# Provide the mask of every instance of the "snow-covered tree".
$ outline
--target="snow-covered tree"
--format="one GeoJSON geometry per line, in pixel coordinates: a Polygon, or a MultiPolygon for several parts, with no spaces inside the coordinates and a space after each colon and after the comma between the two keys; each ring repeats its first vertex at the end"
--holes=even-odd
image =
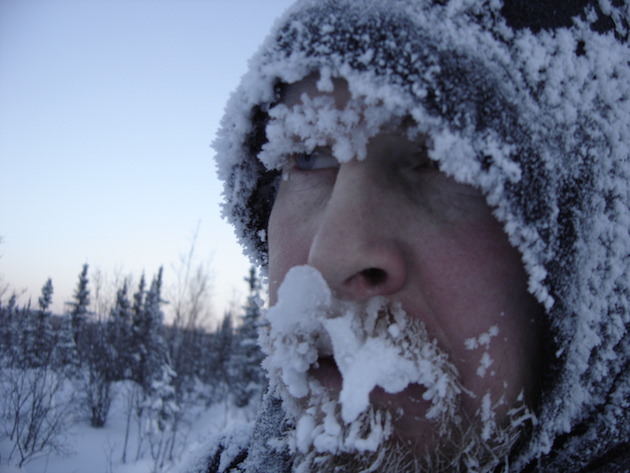
{"type": "Polygon", "coordinates": [[[12,363],[15,357],[16,346],[19,342],[20,329],[18,325],[18,318],[17,295],[14,291],[5,303],[0,302],[0,348],[1,364],[6,365],[12,363]]]}
{"type": "Polygon", "coordinates": [[[40,312],[47,312],[52,302],[52,296],[54,291],[53,288],[52,280],[50,277],[46,282],[42,288],[42,293],[38,300],[38,303],[40,312]]]}
{"type": "Polygon", "coordinates": [[[53,289],[52,280],[50,277],[42,288],[42,293],[38,300],[38,304],[39,308],[35,316],[35,325],[34,338],[31,345],[31,364],[34,366],[40,366],[52,362],[52,355],[54,347],[55,336],[53,332],[51,321],[51,312],[48,310],[52,302],[53,289]]]}
{"type": "Polygon", "coordinates": [[[116,375],[116,369],[114,351],[107,333],[109,326],[103,323],[99,322],[84,325],[81,336],[83,351],[82,350],[81,393],[83,394],[90,418],[91,427],[103,427],[106,423],[112,400],[111,387],[116,375]]]}
{"type": "Polygon", "coordinates": [[[232,351],[234,346],[233,319],[231,312],[227,311],[224,315],[221,325],[210,341],[211,345],[210,355],[208,360],[209,368],[209,375],[206,381],[213,387],[209,402],[217,402],[224,399],[229,391],[232,383],[231,366],[232,351]]]}
{"type": "Polygon", "coordinates": [[[161,377],[161,371],[163,366],[168,363],[168,351],[164,339],[163,320],[164,316],[161,307],[163,301],[161,296],[163,271],[161,267],[153,279],[148,291],[144,292],[144,276],[142,277],[138,290],[134,295],[134,301],[132,309],[132,321],[130,346],[132,351],[133,373],[133,379],[143,387],[144,391],[148,393],[154,380],[161,377]]]}
{"type": "Polygon", "coordinates": [[[139,282],[137,291],[133,294],[133,302],[132,309],[133,313],[136,318],[140,315],[143,310],[144,303],[145,291],[146,282],[144,273],[143,273],[139,282]]]}
{"type": "Polygon", "coordinates": [[[52,356],[53,356],[53,365],[56,370],[64,371],[67,376],[73,377],[78,373],[80,364],[78,351],[73,332],[71,315],[65,314],[62,319],[58,329],[56,331],[56,341],[52,356]]]}
{"type": "Polygon", "coordinates": [[[149,394],[146,400],[146,410],[145,433],[149,441],[150,452],[154,462],[154,471],[160,471],[167,460],[172,460],[172,455],[177,432],[175,428],[180,408],[177,401],[176,392],[174,384],[176,374],[166,362],[161,368],[157,377],[152,380],[149,394]]]}
{"type": "Polygon", "coordinates": [[[142,385],[142,369],[146,355],[146,349],[144,341],[145,327],[145,313],[144,309],[145,291],[146,282],[144,273],[142,274],[136,291],[133,295],[131,328],[130,335],[130,349],[129,354],[130,364],[129,369],[131,373],[131,379],[142,385]]]}
{"type": "Polygon", "coordinates": [[[149,290],[142,296],[142,290],[144,284],[142,279],[138,291],[134,296],[132,335],[132,341],[135,370],[135,379],[143,388],[145,392],[149,392],[152,381],[161,375],[160,371],[168,358],[167,350],[163,334],[163,320],[164,316],[161,307],[163,301],[161,297],[163,271],[161,267],[152,281],[149,290]]]}
{"type": "Polygon", "coordinates": [[[115,303],[110,313],[110,317],[108,323],[108,337],[110,345],[113,346],[115,362],[115,379],[119,380],[126,379],[132,379],[132,369],[133,363],[132,356],[133,352],[132,339],[133,308],[128,296],[128,281],[124,280],[122,286],[117,290],[115,303]]]}
{"type": "Polygon", "coordinates": [[[11,358],[13,365],[21,369],[27,369],[36,364],[34,348],[37,326],[36,328],[37,320],[35,315],[31,309],[29,300],[27,306],[17,308],[11,326],[13,333],[12,337],[11,358]]]}
{"type": "Polygon", "coordinates": [[[161,295],[163,269],[161,268],[153,279],[148,290],[144,291],[144,276],[141,280],[138,290],[134,295],[131,343],[134,381],[142,388],[139,396],[134,393],[133,398],[134,417],[145,426],[144,436],[140,431],[137,458],[140,454],[143,438],[147,437],[154,460],[161,463],[171,450],[170,446],[174,439],[175,433],[173,423],[179,408],[176,401],[174,383],[176,375],[171,366],[167,346],[164,339],[163,314],[161,306],[164,302],[161,295]]]}
{"type": "Polygon", "coordinates": [[[230,363],[232,381],[231,386],[235,404],[241,408],[246,405],[253,399],[259,396],[264,389],[265,377],[261,365],[263,355],[258,344],[258,326],[261,313],[260,308],[262,304],[260,295],[261,284],[255,268],[251,266],[249,276],[245,279],[249,287],[249,293],[245,307],[242,324],[237,330],[233,340],[233,348],[230,363]]]}
{"type": "Polygon", "coordinates": [[[52,300],[52,282],[49,278],[42,289],[38,310],[31,309],[30,301],[25,307],[17,307],[17,297],[12,298],[8,307],[1,307],[2,323],[7,323],[7,327],[10,332],[11,348],[10,353],[5,353],[0,363],[0,438],[2,445],[2,463],[20,467],[37,456],[66,452],[66,444],[65,433],[72,420],[72,396],[63,391],[63,376],[53,368],[52,355],[54,340],[48,309],[52,300]]]}
{"type": "Polygon", "coordinates": [[[85,263],[82,268],[72,301],[68,304],[71,308],[70,313],[72,331],[75,344],[79,345],[79,339],[82,326],[85,322],[89,313],[90,297],[88,273],[89,264],[85,263]]]}

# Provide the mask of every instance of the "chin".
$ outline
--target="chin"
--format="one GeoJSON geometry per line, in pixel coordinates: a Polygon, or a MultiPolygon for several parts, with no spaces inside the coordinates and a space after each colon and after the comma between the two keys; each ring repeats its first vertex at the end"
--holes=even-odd
{"type": "Polygon", "coordinates": [[[393,471],[399,473],[438,472],[490,472],[506,461],[514,447],[524,438],[533,417],[528,409],[522,404],[509,410],[490,426],[481,409],[471,413],[461,404],[449,416],[438,421],[427,419],[426,413],[431,404],[422,398],[427,389],[418,385],[411,385],[399,393],[389,393],[377,386],[370,394],[370,407],[349,425],[345,425],[340,417],[340,405],[338,401],[343,382],[342,376],[332,356],[323,356],[309,371],[309,382],[313,395],[300,399],[286,399],[288,405],[293,406],[291,420],[296,422],[296,436],[303,436],[301,420],[309,415],[313,423],[309,428],[322,431],[335,422],[339,427],[335,441],[327,443],[318,438],[306,445],[296,445],[294,470],[298,473],[316,471],[320,472],[393,471]]]}

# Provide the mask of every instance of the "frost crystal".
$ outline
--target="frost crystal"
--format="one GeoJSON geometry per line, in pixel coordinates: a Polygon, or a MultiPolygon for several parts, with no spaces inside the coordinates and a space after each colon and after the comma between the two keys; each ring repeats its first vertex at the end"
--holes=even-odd
{"type": "Polygon", "coordinates": [[[424,386],[423,400],[427,402],[426,418],[436,421],[439,429],[443,424],[442,420],[454,413],[461,390],[455,369],[434,341],[430,339],[422,323],[410,319],[398,304],[389,305],[383,297],[376,297],[363,304],[335,300],[319,272],[307,265],[290,269],[278,292],[278,303],[266,313],[269,325],[261,335],[263,348],[268,355],[264,365],[270,376],[273,388],[278,391],[296,422],[296,446],[304,451],[312,442],[318,450],[334,452],[352,449],[373,451],[390,433],[388,414],[370,410],[370,394],[377,386],[390,394],[399,393],[412,384],[424,386]],[[318,367],[320,358],[332,356],[343,380],[339,394],[324,387],[312,374],[312,370],[318,367]]]}

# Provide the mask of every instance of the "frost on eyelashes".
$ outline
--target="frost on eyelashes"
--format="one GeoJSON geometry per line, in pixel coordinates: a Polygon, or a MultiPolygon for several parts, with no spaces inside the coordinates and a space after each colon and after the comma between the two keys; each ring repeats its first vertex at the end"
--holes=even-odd
{"type": "Polygon", "coordinates": [[[449,423],[443,420],[455,418],[461,389],[455,368],[429,336],[421,323],[409,318],[398,304],[388,305],[384,298],[376,297],[362,304],[336,300],[319,272],[308,265],[290,269],[278,292],[278,303],[267,312],[268,325],[261,334],[261,343],[267,356],[263,365],[270,375],[271,387],[282,397],[286,410],[296,423],[296,447],[304,451],[313,444],[317,450],[330,452],[375,450],[391,431],[390,413],[371,409],[369,395],[378,386],[388,393],[399,393],[412,384],[424,386],[423,400],[427,403],[426,418],[435,421],[438,430],[449,423]],[[324,388],[308,371],[318,366],[318,358],[333,356],[342,377],[342,387],[338,394],[324,388]]]}
{"type": "Polygon", "coordinates": [[[366,108],[363,101],[358,99],[350,99],[343,109],[338,109],[333,96],[322,96],[312,97],[303,93],[300,103],[290,107],[282,103],[275,106],[269,111],[270,121],[266,128],[267,141],[258,156],[268,169],[280,169],[286,156],[297,153],[308,153],[321,146],[330,146],[335,157],[340,163],[347,162],[355,158],[361,160],[367,157],[367,146],[369,139],[377,134],[384,126],[399,122],[404,115],[402,110],[398,110],[394,113],[385,107],[376,105],[366,108]]]}

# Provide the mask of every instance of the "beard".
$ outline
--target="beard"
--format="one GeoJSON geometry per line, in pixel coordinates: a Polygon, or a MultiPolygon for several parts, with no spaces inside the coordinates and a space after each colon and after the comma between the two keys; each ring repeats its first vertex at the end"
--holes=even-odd
{"type": "MultiPolygon", "coordinates": [[[[481,435],[482,429],[474,418],[451,423],[448,434],[437,436],[431,441],[432,447],[421,448],[394,435],[384,438],[375,450],[341,449],[335,452],[322,451],[312,445],[304,451],[297,450],[294,455],[292,471],[296,473],[366,473],[370,472],[421,473],[459,473],[508,471],[510,453],[525,436],[533,416],[523,405],[510,411],[507,417],[512,421],[496,429],[489,439],[481,435]]],[[[368,429],[375,415],[371,413],[365,415],[363,427],[368,429]]],[[[347,429],[342,428],[341,436],[348,435],[347,429]]]]}
{"type": "Polygon", "coordinates": [[[488,393],[481,401],[478,409],[471,414],[463,407],[462,398],[474,395],[463,388],[457,370],[447,355],[429,335],[423,323],[407,315],[399,304],[392,304],[380,296],[361,303],[336,300],[320,274],[314,268],[303,266],[290,269],[278,292],[278,303],[267,312],[268,326],[261,331],[261,345],[267,356],[262,364],[269,374],[271,391],[281,398],[289,423],[293,425],[287,440],[289,449],[294,453],[293,471],[297,473],[324,472],[490,472],[505,462],[511,450],[533,417],[523,403],[512,408],[498,420],[496,408],[504,403],[502,399],[493,401],[488,393]],[[330,380],[336,376],[343,380],[340,387],[330,380]],[[375,400],[374,392],[383,394],[375,400]]]}

